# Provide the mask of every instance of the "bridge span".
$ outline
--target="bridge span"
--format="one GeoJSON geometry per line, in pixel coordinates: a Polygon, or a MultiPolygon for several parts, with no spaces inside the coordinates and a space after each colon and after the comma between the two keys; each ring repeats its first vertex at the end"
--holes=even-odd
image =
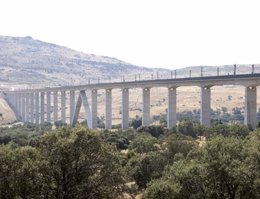
{"type": "Polygon", "coordinates": [[[112,89],[122,89],[122,121],[121,125],[123,129],[129,128],[129,89],[136,88],[141,88],[143,97],[142,118],[142,123],[145,127],[150,124],[150,89],[154,87],[164,87],[168,88],[168,99],[167,124],[168,128],[174,127],[177,121],[176,114],[176,109],[177,105],[176,98],[176,88],[184,86],[197,86],[201,88],[200,94],[201,98],[200,103],[200,121],[202,125],[210,126],[211,118],[210,119],[211,105],[211,87],[215,86],[234,85],[245,86],[245,119],[244,123],[255,128],[257,123],[256,117],[257,91],[256,87],[260,85],[260,73],[255,74],[247,74],[219,76],[192,77],[188,78],[178,78],[134,81],[90,84],[73,86],[49,87],[37,89],[28,89],[13,91],[4,91],[4,97],[14,112],[18,120],[25,122],[29,122],[37,124],[42,124],[45,122],[54,122],[59,121],[58,114],[60,106],[60,113],[62,122],[66,123],[66,94],[69,93],[69,111],[70,125],[74,126],[78,119],[81,106],[83,106],[85,111],[85,117],[88,127],[93,129],[97,128],[97,94],[98,90],[105,90],[105,128],[109,130],[112,126],[112,89]],[[91,91],[91,95],[90,99],[86,96],[86,91],[91,91]],[[62,99],[58,104],[58,97],[62,99]]]}

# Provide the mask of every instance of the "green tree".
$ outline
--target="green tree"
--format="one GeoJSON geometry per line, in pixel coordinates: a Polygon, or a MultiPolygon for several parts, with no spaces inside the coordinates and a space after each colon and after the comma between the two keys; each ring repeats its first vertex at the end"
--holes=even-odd
{"type": "Polygon", "coordinates": [[[127,172],[131,178],[132,177],[134,179],[139,188],[146,188],[147,183],[154,179],[160,178],[161,176],[167,161],[166,160],[164,156],[158,152],[149,152],[149,153],[133,156],[129,161],[126,167],[127,172]]]}
{"type": "Polygon", "coordinates": [[[157,143],[157,139],[150,135],[151,134],[144,133],[142,133],[140,134],[134,138],[132,142],[130,143],[129,148],[131,150],[135,151],[137,153],[145,153],[157,150],[158,149],[155,144],[157,143]]]}
{"type": "Polygon", "coordinates": [[[107,131],[104,131],[101,135],[101,136],[104,140],[104,141],[108,143],[113,144],[117,147],[118,150],[124,150],[128,148],[129,142],[128,138],[120,131],[115,132],[106,130],[107,131]]]}
{"type": "Polygon", "coordinates": [[[234,136],[244,138],[249,135],[250,131],[250,128],[249,130],[248,126],[240,124],[234,124],[230,125],[224,124],[216,124],[211,127],[211,129],[209,129],[210,135],[221,135],[226,137],[230,136],[234,136]]]}
{"type": "Polygon", "coordinates": [[[169,166],[165,171],[162,179],[170,181],[173,186],[177,183],[179,186],[179,191],[177,194],[179,199],[191,198],[198,199],[202,198],[209,199],[207,198],[221,199],[225,198],[234,199],[256,199],[260,196],[259,191],[260,183],[259,172],[260,136],[259,131],[245,138],[246,140],[236,137],[225,137],[221,136],[213,137],[202,147],[194,149],[190,152],[186,158],[179,156],[175,160],[172,166],[169,166]]]}
{"type": "Polygon", "coordinates": [[[143,197],[143,199],[177,199],[178,197],[179,188],[178,185],[171,182],[167,180],[160,179],[158,180],[152,181],[151,185],[145,190],[143,197]]]}
{"type": "Polygon", "coordinates": [[[80,199],[87,198],[114,198],[121,192],[123,184],[123,180],[118,158],[115,150],[112,146],[105,143],[101,140],[97,133],[81,127],[77,127],[73,129],[67,127],[61,128],[53,132],[47,133],[39,140],[38,147],[43,157],[47,162],[47,169],[42,172],[42,173],[45,178],[46,190],[45,195],[49,198],[69,199],[70,198],[80,199]]]}
{"type": "Polygon", "coordinates": [[[190,137],[177,134],[171,134],[167,136],[166,136],[160,140],[160,144],[164,154],[167,157],[168,163],[172,164],[173,163],[173,159],[176,154],[180,153],[184,156],[185,156],[197,145],[194,139],[190,137]]]}
{"type": "Polygon", "coordinates": [[[153,125],[151,126],[142,126],[137,129],[137,132],[145,132],[150,134],[154,137],[158,138],[159,136],[164,134],[164,128],[163,126],[153,125]]]}
{"type": "Polygon", "coordinates": [[[24,147],[20,147],[13,145],[9,145],[3,146],[3,144],[0,148],[0,198],[3,199],[26,198],[31,199],[41,198],[43,182],[42,175],[40,175],[41,168],[43,168],[45,164],[45,160],[41,159],[39,151],[36,149],[28,146],[24,147]]]}
{"type": "Polygon", "coordinates": [[[194,124],[192,121],[188,120],[184,120],[180,122],[176,129],[177,133],[195,138],[198,136],[197,132],[195,131],[194,124]]]}
{"type": "Polygon", "coordinates": [[[135,129],[140,128],[138,127],[142,126],[142,118],[138,117],[134,118],[136,119],[131,120],[130,124],[128,125],[131,126],[135,129]]]}

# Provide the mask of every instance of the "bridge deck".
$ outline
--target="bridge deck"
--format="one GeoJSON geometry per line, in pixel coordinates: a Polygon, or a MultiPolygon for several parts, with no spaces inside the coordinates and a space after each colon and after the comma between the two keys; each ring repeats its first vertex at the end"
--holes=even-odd
{"type": "Polygon", "coordinates": [[[113,89],[120,88],[118,89],[129,88],[164,87],[168,87],[191,86],[212,86],[231,85],[254,86],[260,85],[260,73],[255,74],[244,74],[234,75],[218,76],[214,76],[194,77],[186,78],[156,79],[152,80],[130,81],[118,82],[104,83],[100,83],[81,85],[66,86],[54,87],[48,87],[36,89],[28,89],[13,91],[6,91],[7,93],[10,92],[28,93],[33,92],[59,91],[81,90],[96,89],[113,89]]]}

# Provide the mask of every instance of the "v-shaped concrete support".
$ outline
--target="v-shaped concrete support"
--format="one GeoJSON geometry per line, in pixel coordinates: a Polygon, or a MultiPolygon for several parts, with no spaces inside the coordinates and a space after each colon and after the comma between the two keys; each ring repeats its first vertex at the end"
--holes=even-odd
{"type": "Polygon", "coordinates": [[[71,121],[71,126],[73,126],[73,128],[78,120],[80,109],[83,102],[83,105],[85,113],[85,117],[87,124],[87,125],[89,128],[93,128],[92,124],[92,114],[90,106],[85,91],[80,91],[77,101],[75,109],[73,116],[72,123],[71,121]]]}

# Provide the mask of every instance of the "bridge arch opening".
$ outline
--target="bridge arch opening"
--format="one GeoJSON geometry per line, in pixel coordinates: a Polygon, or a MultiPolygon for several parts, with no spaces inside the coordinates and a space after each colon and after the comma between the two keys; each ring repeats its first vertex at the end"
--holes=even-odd
{"type": "Polygon", "coordinates": [[[167,126],[167,118],[168,100],[168,88],[164,87],[154,87],[150,89],[151,95],[151,100],[150,107],[151,113],[150,111],[151,124],[158,125],[162,125],[167,126]]]}
{"type": "Polygon", "coordinates": [[[200,120],[200,98],[201,88],[198,86],[182,86],[177,88],[177,120],[178,122],[182,120],[187,119],[197,122],[201,121],[200,120]]]}
{"type": "Polygon", "coordinates": [[[211,120],[216,121],[220,121],[224,123],[238,123],[242,124],[244,123],[245,101],[245,87],[240,85],[224,85],[222,86],[215,86],[211,87],[211,120]]]}

